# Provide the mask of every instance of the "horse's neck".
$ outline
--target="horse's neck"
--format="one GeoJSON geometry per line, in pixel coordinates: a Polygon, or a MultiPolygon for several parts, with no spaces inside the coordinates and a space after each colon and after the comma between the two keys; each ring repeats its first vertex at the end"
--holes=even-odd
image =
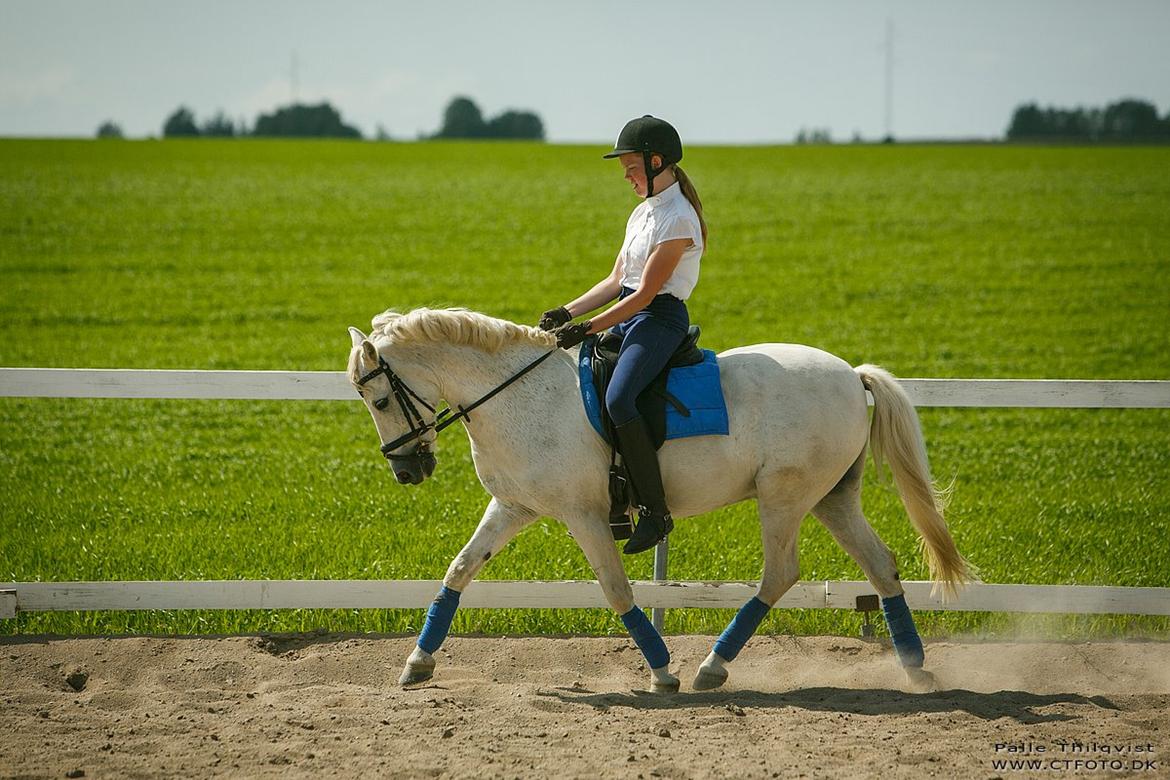
{"type": "MultiPolygon", "coordinates": [[[[588,424],[581,409],[575,366],[569,356],[560,349],[539,365],[470,412],[470,418],[464,421],[478,478],[485,489],[497,499],[529,507],[539,507],[548,486],[540,483],[549,459],[571,456],[575,442],[584,440],[588,424]],[[571,406],[574,402],[577,408],[577,415],[571,406]]],[[[508,345],[493,355],[473,348],[448,345],[441,351],[444,356],[434,367],[440,378],[440,386],[444,399],[454,407],[467,407],[517,373],[549,349],[526,345],[508,345]]]]}
{"type": "MultiPolygon", "coordinates": [[[[563,414],[566,398],[575,398],[578,392],[575,369],[569,354],[560,350],[472,411],[467,426],[473,441],[479,447],[490,447],[505,439],[513,439],[515,434],[525,434],[529,427],[549,418],[563,414]]],[[[437,350],[433,364],[444,400],[454,408],[467,407],[501,385],[548,351],[547,347],[519,343],[506,345],[494,354],[473,347],[458,345],[444,345],[437,350]]]]}

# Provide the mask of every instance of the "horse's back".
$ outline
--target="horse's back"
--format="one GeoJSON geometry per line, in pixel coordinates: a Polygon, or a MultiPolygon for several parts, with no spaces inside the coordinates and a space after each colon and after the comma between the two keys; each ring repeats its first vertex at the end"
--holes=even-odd
{"type": "Polygon", "coordinates": [[[864,387],[850,364],[838,357],[822,350],[804,345],[779,343],[765,343],[734,348],[717,354],[721,375],[727,377],[724,391],[741,392],[763,389],[768,397],[775,398],[780,394],[790,403],[806,399],[820,403],[827,402],[841,407],[865,405],[864,387]],[[827,394],[822,399],[810,398],[810,394],[827,394]]]}
{"type": "Polygon", "coordinates": [[[778,468],[811,468],[843,473],[864,447],[868,431],[865,388],[849,363],[823,350],[798,344],[766,343],[734,348],[718,355],[722,382],[734,435],[741,440],[771,451],[768,460],[778,468]]]}

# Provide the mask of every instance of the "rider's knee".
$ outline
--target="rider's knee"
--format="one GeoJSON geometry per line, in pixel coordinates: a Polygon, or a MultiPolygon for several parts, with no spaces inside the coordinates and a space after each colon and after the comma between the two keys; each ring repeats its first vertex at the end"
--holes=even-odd
{"type": "Polygon", "coordinates": [[[605,401],[607,409],[612,420],[617,424],[622,424],[638,416],[636,405],[635,401],[629,399],[618,393],[607,392],[605,401]]]}

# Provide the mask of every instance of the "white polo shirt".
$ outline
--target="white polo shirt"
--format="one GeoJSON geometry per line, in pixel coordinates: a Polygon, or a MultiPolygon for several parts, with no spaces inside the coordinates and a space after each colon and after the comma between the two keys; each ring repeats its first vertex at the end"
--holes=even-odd
{"type": "Polygon", "coordinates": [[[659,244],[665,241],[683,238],[691,239],[673,273],[664,284],[659,294],[668,293],[682,300],[689,298],[698,280],[700,260],[703,250],[702,232],[696,211],[682,192],[679,184],[675,182],[660,193],[646,199],[634,209],[628,221],[621,253],[621,285],[637,290],[648,258],[659,244]]]}

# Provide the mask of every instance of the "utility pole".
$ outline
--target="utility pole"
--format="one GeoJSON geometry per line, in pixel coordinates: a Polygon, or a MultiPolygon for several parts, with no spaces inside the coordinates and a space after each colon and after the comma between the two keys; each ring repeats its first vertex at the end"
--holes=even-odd
{"type": "Polygon", "coordinates": [[[891,18],[887,17],[886,23],[885,50],[885,133],[884,142],[893,143],[892,122],[893,66],[893,23],[891,18]]]}

